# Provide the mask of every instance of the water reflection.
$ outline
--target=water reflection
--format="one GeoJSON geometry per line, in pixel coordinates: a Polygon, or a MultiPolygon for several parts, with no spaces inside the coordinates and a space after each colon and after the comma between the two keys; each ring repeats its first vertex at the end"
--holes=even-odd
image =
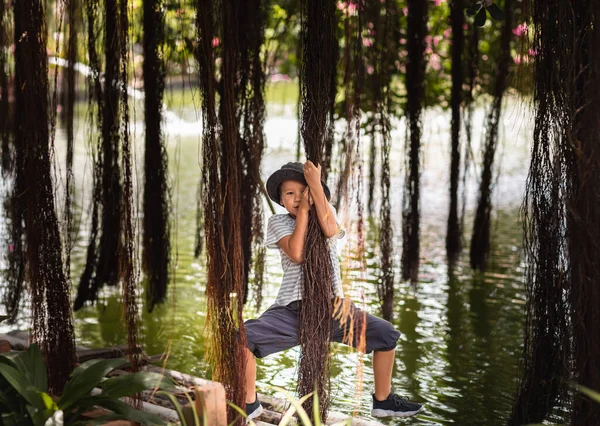
{"type": "MultiPolygon", "coordinates": [[[[424,151],[421,276],[415,288],[396,278],[394,324],[401,332],[393,376],[393,385],[399,393],[425,404],[425,413],[415,418],[390,424],[430,424],[489,425],[502,424],[510,410],[516,385],[517,365],[522,344],[524,296],[519,248],[522,234],[517,222],[517,212],[526,169],[526,150],[521,147],[503,160],[504,175],[499,178],[494,224],[490,270],[483,274],[474,274],[460,261],[451,269],[446,267],[444,246],[447,203],[446,176],[448,129],[442,126],[439,111],[429,114],[438,124],[430,127],[426,118],[424,151]]],[[[176,251],[168,302],[148,314],[140,295],[141,332],[140,340],[149,355],[169,352],[167,366],[188,373],[211,378],[211,373],[206,360],[204,269],[203,260],[193,258],[197,182],[199,174],[198,137],[171,136],[168,147],[174,199],[173,246],[176,251]]],[[[332,407],[338,411],[369,416],[373,384],[371,356],[364,356],[363,377],[357,377],[359,355],[347,347],[336,345],[332,361],[332,407]],[[362,394],[356,389],[362,382],[362,394]]],[[[100,347],[122,344],[126,339],[121,323],[122,311],[118,289],[104,289],[97,305],[87,307],[76,313],[77,344],[100,347]]],[[[381,314],[376,290],[379,268],[377,220],[366,222],[366,272],[351,264],[344,285],[357,303],[375,315],[381,314]]],[[[90,163],[84,148],[79,148],[76,157],[77,195],[81,224],[73,251],[72,282],[77,283],[83,265],[89,232],[87,228],[90,190],[90,163]]],[[[269,120],[267,128],[268,149],[263,169],[264,176],[295,156],[296,121],[291,116],[269,120]]],[[[280,386],[291,390],[295,389],[299,351],[292,349],[259,361],[257,383],[260,391],[274,393],[268,386],[280,386]]],[[[267,250],[263,310],[275,299],[281,277],[278,252],[267,250]]],[[[398,211],[401,196],[402,180],[400,170],[392,172],[392,211],[398,211]]],[[[393,164],[402,164],[402,127],[396,123],[398,129],[391,153],[393,164]]],[[[257,317],[253,302],[248,304],[244,314],[246,318],[257,317]]],[[[62,158],[61,136],[57,135],[57,158],[62,158]]],[[[84,146],[84,126],[79,126],[80,147],[84,146]]],[[[401,228],[399,215],[393,219],[397,234],[401,228]]],[[[395,235],[394,246],[401,250],[401,237],[395,235]]],[[[138,123],[135,127],[139,133],[144,125],[138,123]]],[[[477,186],[470,180],[467,190],[477,186]]]]}
{"type": "Polygon", "coordinates": [[[402,377],[403,384],[402,387],[405,393],[412,398],[420,394],[420,386],[417,372],[423,352],[421,336],[417,329],[420,320],[419,315],[419,311],[421,307],[415,293],[409,284],[407,291],[401,293],[401,299],[397,305],[399,313],[398,320],[396,324],[397,329],[402,333],[399,344],[401,348],[397,353],[397,360],[402,363],[396,362],[396,371],[393,375],[402,377]]]}

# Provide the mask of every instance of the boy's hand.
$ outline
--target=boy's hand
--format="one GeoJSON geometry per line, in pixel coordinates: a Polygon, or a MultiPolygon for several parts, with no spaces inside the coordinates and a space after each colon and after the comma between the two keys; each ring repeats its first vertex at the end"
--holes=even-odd
{"type": "Polygon", "coordinates": [[[310,160],[305,162],[304,167],[304,175],[307,183],[310,188],[317,189],[321,188],[321,165],[315,166],[310,160]]]}
{"type": "Polygon", "coordinates": [[[310,190],[308,186],[304,189],[302,198],[300,202],[299,210],[306,211],[307,213],[310,209],[310,208],[313,203],[312,198],[310,194],[310,190]]]}

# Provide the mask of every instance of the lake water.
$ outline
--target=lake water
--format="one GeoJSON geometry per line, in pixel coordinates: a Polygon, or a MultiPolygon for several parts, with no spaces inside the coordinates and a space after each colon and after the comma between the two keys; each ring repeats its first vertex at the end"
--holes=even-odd
{"type": "MultiPolygon", "coordinates": [[[[426,405],[423,414],[397,424],[437,424],[486,425],[505,424],[517,386],[518,364],[522,348],[525,298],[519,214],[528,166],[529,142],[532,127],[526,110],[515,102],[509,102],[502,119],[501,142],[497,156],[497,174],[493,195],[492,247],[489,270],[484,273],[472,272],[468,265],[468,247],[480,167],[472,167],[467,179],[465,248],[462,259],[450,273],[445,260],[445,230],[448,211],[449,113],[433,109],[425,112],[424,127],[421,210],[421,265],[419,282],[415,287],[400,280],[402,182],[403,178],[404,126],[402,121],[395,122],[392,145],[392,215],[394,228],[396,279],[393,323],[402,334],[398,343],[392,384],[398,393],[426,405]]],[[[210,377],[210,370],[205,360],[206,346],[204,325],[206,316],[204,262],[193,255],[199,163],[200,128],[193,108],[175,104],[167,116],[167,136],[173,198],[173,274],[169,302],[148,314],[141,296],[141,338],[147,355],[169,352],[167,367],[202,377],[210,377]]],[[[362,356],[344,346],[332,346],[331,392],[333,409],[369,418],[373,381],[370,356],[362,356]],[[362,378],[357,375],[357,364],[364,362],[362,378]]],[[[90,347],[103,347],[125,343],[118,291],[107,289],[102,292],[100,302],[75,313],[77,344],[90,347]]],[[[347,237],[340,248],[346,293],[371,313],[379,315],[376,287],[379,259],[375,220],[366,225],[366,270],[357,267],[352,238],[347,237]]],[[[78,136],[75,165],[79,230],[73,253],[73,284],[77,283],[84,259],[89,227],[91,168],[85,119],[77,124],[78,136]]],[[[285,162],[294,160],[297,123],[293,109],[282,105],[270,105],[266,127],[267,147],[262,168],[264,178],[285,162]]],[[[260,360],[257,384],[259,392],[277,394],[270,386],[278,386],[291,390],[295,388],[299,350],[293,349],[260,360]]],[[[279,253],[268,251],[262,312],[275,300],[281,276],[279,253]]],[[[139,148],[143,139],[142,107],[137,105],[132,130],[138,140],[136,186],[141,190],[143,156],[139,148]]],[[[473,152],[478,159],[484,111],[480,108],[475,115],[473,152]]],[[[64,158],[64,132],[60,125],[57,131],[56,159],[64,158]]],[[[243,314],[248,319],[260,315],[251,301],[243,314]]],[[[347,230],[352,227],[352,213],[340,217],[347,230]]],[[[62,182],[63,169],[58,165],[54,173],[62,182]]],[[[266,208],[265,222],[270,213],[266,208]]]]}

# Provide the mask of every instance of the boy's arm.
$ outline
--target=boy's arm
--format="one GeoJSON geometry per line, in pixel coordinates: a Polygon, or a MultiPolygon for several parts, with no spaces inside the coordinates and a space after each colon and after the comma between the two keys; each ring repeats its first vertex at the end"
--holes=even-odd
{"type": "Polygon", "coordinates": [[[319,223],[322,231],[327,238],[331,238],[337,234],[338,225],[322,187],[321,180],[321,166],[316,167],[311,161],[307,161],[304,166],[304,170],[305,178],[310,188],[310,195],[316,209],[319,223]]]}
{"type": "Polygon", "coordinates": [[[305,238],[307,227],[310,207],[307,187],[304,192],[304,194],[296,216],[296,225],[292,234],[284,237],[279,240],[277,244],[292,261],[296,263],[303,263],[303,253],[305,238]]]}

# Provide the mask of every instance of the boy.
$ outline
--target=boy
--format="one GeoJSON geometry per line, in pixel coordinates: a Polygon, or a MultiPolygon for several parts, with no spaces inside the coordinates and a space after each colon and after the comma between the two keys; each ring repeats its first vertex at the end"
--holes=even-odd
{"type": "MultiPolygon", "coordinates": [[[[270,198],[285,208],[288,213],[274,215],[269,219],[265,244],[270,248],[279,248],[284,273],[281,286],[274,304],[257,319],[246,321],[245,328],[247,337],[246,360],[246,412],[249,420],[258,417],[263,410],[256,396],[256,365],[255,356],[260,358],[298,345],[298,313],[301,308],[303,273],[302,264],[305,238],[311,206],[315,206],[321,231],[329,240],[330,255],[333,268],[333,293],[336,298],[343,298],[335,241],[346,235],[337,223],[332,206],[328,202],[331,193],[325,182],[321,181],[321,166],[315,166],[310,160],[303,164],[298,162],[285,164],[270,176],[266,185],[270,198]]],[[[366,353],[373,351],[374,388],[372,413],[373,417],[408,417],[416,414],[422,409],[421,405],[406,400],[391,392],[391,379],[396,342],[400,334],[388,321],[366,314],[366,353]]],[[[354,327],[352,347],[357,347],[364,314],[349,301],[354,320],[342,325],[338,319],[332,319],[332,341],[341,342],[348,333],[350,327],[354,327]]]]}

